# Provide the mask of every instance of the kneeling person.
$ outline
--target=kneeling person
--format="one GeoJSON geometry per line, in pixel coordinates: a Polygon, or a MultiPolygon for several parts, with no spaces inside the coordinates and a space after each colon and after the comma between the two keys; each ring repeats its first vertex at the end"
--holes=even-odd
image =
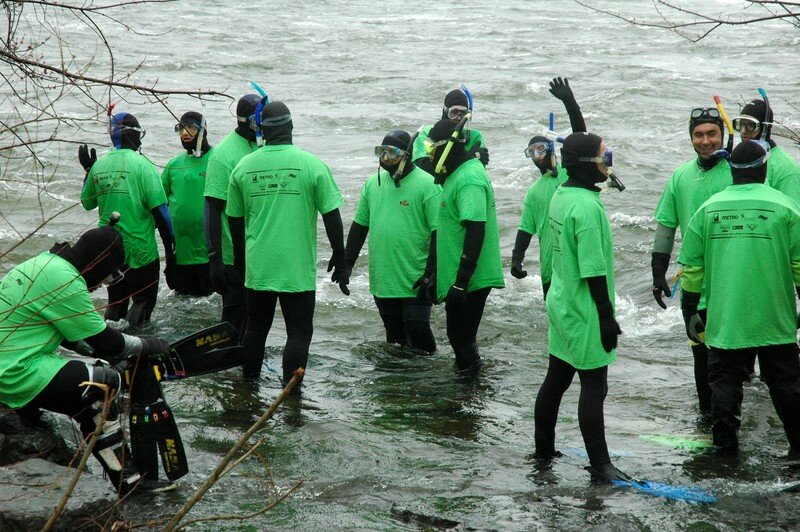
{"type": "Polygon", "coordinates": [[[93,305],[89,292],[102,284],[121,280],[120,270],[125,262],[125,250],[120,233],[112,227],[105,226],[88,231],[72,246],[65,243],[58,243],[49,251],[27,260],[10,271],[0,283],[0,397],[0,402],[12,408],[44,409],[70,416],[78,422],[84,438],[89,439],[102,421],[101,433],[93,452],[117,490],[125,494],[140,481],[141,477],[125,445],[115,400],[103,422],[102,415],[106,387],[109,397],[114,397],[121,385],[118,370],[98,359],[94,364],[58,355],[55,351],[60,344],[73,350],[81,340],[93,349],[93,355],[116,363],[127,358],[167,352],[170,346],[160,339],[129,336],[108,327],[93,305]]]}

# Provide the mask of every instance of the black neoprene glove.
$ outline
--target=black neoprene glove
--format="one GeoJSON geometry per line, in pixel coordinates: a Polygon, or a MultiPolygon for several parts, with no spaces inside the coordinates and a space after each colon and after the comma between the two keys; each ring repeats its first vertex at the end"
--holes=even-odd
{"type": "Polygon", "coordinates": [[[470,149],[468,153],[474,157],[479,159],[485,168],[489,163],[489,153],[488,148],[482,147],[479,141],[477,144],[470,149]]]}
{"type": "Polygon", "coordinates": [[[82,166],[87,174],[91,169],[93,165],[97,160],[97,156],[95,148],[88,149],[88,146],[84,144],[84,145],[79,146],[78,153],[79,162],[82,166]]]}
{"type": "Polygon", "coordinates": [[[550,82],[550,87],[549,91],[553,96],[562,101],[567,109],[573,108],[578,106],[577,102],[571,89],[567,78],[555,77],[550,82]]]}
{"type": "Polygon", "coordinates": [[[216,252],[209,252],[210,272],[210,280],[212,288],[215,292],[221,295],[225,294],[227,290],[227,285],[225,280],[224,265],[221,256],[216,252]]]}
{"type": "Polygon", "coordinates": [[[175,253],[166,252],[165,257],[166,267],[165,265],[164,273],[166,282],[169,288],[174,290],[176,288],[175,275],[176,257],[175,253]]]}
{"type": "Polygon", "coordinates": [[[348,286],[352,269],[345,257],[344,250],[334,250],[331,258],[328,264],[327,271],[329,272],[333,271],[331,277],[331,281],[337,283],[342,293],[349,296],[350,292],[348,286]]]}
{"type": "Polygon", "coordinates": [[[475,270],[477,265],[468,261],[465,256],[462,256],[457,273],[455,282],[448,291],[445,302],[445,308],[447,312],[458,311],[466,307],[467,301],[467,290],[469,282],[475,270]]]}
{"type": "Polygon", "coordinates": [[[704,339],[705,326],[698,312],[699,301],[701,296],[699,292],[689,292],[684,289],[682,292],[681,305],[687,336],[694,342],[700,344],[705,343],[704,339]]]}
{"type": "Polygon", "coordinates": [[[436,304],[436,270],[434,269],[430,270],[426,269],[422,276],[416,281],[411,289],[416,291],[418,300],[426,304],[436,304]]]}
{"type": "Polygon", "coordinates": [[[618,323],[614,317],[613,309],[610,303],[606,303],[598,306],[598,311],[600,331],[601,341],[603,347],[606,352],[610,352],[617,347],[618,341],[618,337],[622,332],[618,323]]]}
{"type": "Polygon", "coordinates": [[[157,337],[147,336],[140,337],[142,344],[142,350],[139,356],[151,356],[170,352],[170,345],[165,341],[157,337]]]}
{"type": "Polygon", "coordinates": [[[672,293],[666,278],[666,274],[669,266],[670,254],[661,252],[653,252],[651,262],[653,282],[652,290],[655,301],[665,310],[667,307],[663,300],[663,295],[671,297],[672,293]]]}
{"type": "Polygon", "coordinates": [[[528,274],[526,270],[523,270],[523,262],[525,253],[522,251],[512,251],[511,275],[516,278],[519,279],[525,278],[528,274]]]}

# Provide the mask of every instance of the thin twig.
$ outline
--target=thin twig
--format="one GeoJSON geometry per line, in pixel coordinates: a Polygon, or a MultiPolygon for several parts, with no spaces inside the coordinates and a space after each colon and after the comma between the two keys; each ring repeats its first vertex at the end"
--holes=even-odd
{"type": "Polygon", "coordinates": [[[164,529],[165,532],[170,532],[175,530],[181,520],[217,481],[227,466],[255,432],[259,430],[272,416],[278,407],[289,395],[304,373],[304,368],[298,368],[291,379],[277,399],[272,404],[268,410],[246,431],[220,462],[212,473],[205,482],[192,497],[172,518],[167,524],[164,529]]]}

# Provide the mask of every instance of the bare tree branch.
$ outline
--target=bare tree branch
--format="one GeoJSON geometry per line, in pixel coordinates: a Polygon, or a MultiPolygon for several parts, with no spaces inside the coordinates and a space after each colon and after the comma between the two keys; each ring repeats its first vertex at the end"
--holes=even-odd
{"type": "Polygon", "coordinates": [[[650,21],[638,19],[630,16],[592,5],[584,0],[573,0],[578,4],[597,13],[605,14],[637,26],[661,28],[670,30],[693,42],[698,42],[720,27],[725,26],[741,26],[775,20],[785,20],[790,23],[797,26],[800,19],[800,9],[790,9],[800,7],[800,2],[794,1],[772,0],[744,0],[750,7],[756,5],[762,7],[767,13],[766,15],[749,17],[741,16],[737,18],[733,16],[712,15],[683,7],[667,0],[653,0],[654,8],[662,21],[650,21]],[[662,8],[672,11],[680,15],[688,15],[695,18],[692,20],[681,20],[673,19],[666,15],[662,8]],[[690,35],[679,30],[685,28],[698,28],[702,32],[696,35],[690,35]],[[768,6],[777,6],[783,9],[783,13],[772,11],[768,6]]]}

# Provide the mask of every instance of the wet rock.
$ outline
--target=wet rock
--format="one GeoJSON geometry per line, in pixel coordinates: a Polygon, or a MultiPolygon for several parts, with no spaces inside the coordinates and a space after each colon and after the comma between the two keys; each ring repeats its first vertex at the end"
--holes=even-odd
{"type": "MultiPolygon", "coordinates": [[[[68,444],[63,435],[64,429],[55,418],[53,414],[39,411],[27,413],[24,417],[20,416],[17,411],[0,406],[0,465],[12,464],[33,457],[37,457],[63,465],[68,465],[74,454],[74,447],[68,444]]],[[[73,423],[65,418],[66,423],[73,423]]]]}
{"type": "MultiPolygon", "coordinates": [[[[37,458],[0,468],[0,531],[18,531],[39,530],[43,528],[65,492],[74,474],[75,470],[37,458]]],[[[100,529],[110,521],[110,510],[115,503],[116,495],[110,483],[103,478],[84,472],[71,495],[56,524],[55,530],[91,530],[100,529]]]]}

